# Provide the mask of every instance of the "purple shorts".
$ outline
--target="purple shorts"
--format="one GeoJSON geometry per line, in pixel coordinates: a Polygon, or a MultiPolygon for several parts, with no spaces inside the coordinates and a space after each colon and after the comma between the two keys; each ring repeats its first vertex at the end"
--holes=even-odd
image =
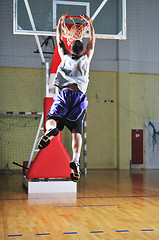
{"type": "MultiPolygon", "coordinates": [[[[75,121],[76,123],[77,121],[79,126],[79,121],[83,121],[85,111],[88,105],[88,100],[86,96],[82,93],[80,92],[74,91],[67,89],[62,89],[64,90],[60,91],[58,95],[54,98],[53,103],[48,114],[47,119],[53,119],[58,121],[59,123],[62,122],[71,130],[76,128],[73,127],[73,125],[75,125],[75,121]],[[71,123],[72,127],[71,128],[69,123],[71,123]]],[[[81,130],[77,131],[80,132],[81,132],[81,130]]],[[[81,126],[82,124],[82,123],[80,124],[81,126]]]]}

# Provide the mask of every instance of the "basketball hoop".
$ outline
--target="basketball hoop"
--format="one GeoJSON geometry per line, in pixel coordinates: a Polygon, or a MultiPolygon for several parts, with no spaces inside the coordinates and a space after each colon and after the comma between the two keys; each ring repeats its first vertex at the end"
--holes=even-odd
{"type": "Polygon", "coordinates": [[[74,42],[72,41],[78,40],[82,40],[82,39],[85,35],[88,27],[89,25],[90,24],[86,21],[82,23],[76,23],[74,19],[75,18],[77,18],[81,20],[81,21],[84,19],[79,16],[71,16],[65,19],[69,19],[73,21],[73,23],[72,24],[68,23],[64,23],[66,22],[64,20],[62,24],[63,36],[65,36],[67,39],[68,45],[72,44],[74,42]]]}

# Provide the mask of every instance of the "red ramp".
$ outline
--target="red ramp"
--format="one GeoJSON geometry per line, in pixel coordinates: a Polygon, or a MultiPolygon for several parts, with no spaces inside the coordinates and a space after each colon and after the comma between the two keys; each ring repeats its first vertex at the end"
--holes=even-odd
{"type": "MultiPolygon", "coordinates": [[[[59,135],[53,138],[50,143],[46,148],[39,151],[31,165],[30,169],[28,170],[27,177],[28,179],[33,178],[68,178],[70,177],[71,169],[69,168],[69,164],[71,160],[71,158],[69,155],[62,142],[61,133],[60,131],[59,135]]],[[[53,98],[45,98],[44,101],[44,126],[46,122],[46,117],[53,102],[53,98]]]]}

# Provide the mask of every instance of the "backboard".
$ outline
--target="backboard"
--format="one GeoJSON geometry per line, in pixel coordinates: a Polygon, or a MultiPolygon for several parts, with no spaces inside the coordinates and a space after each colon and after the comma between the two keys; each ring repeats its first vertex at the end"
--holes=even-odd
{"type": "MultiPolygon", "coordinates": [[[[67,1],[55,0],[13,0],[13,30],[14,34],[17,34],[55,36],[56,34],[56,29],[58,20],[63,13],[68,12],[72,16],[78,16],[82,14],[86,14],[92,18],[94,29],[95,27],[96,38],[124,39],[126,39],[126,0],[71,0],[67,1]]],[[[86,37],[89,35],[87,33],[86,37]]]]}

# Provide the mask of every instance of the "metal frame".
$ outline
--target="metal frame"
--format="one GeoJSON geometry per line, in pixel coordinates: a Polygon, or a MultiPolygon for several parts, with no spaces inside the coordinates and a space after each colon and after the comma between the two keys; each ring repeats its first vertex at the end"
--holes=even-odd
{"type": "Polygon", "coordinates": [[[56,29],[57,28],[56,21],[57,23],[56,14],[57,4],[64,5],[70,5],[81,6],[85,6],[86,8],[86,12],[87,16],[91,17],[90,16],[90,3],[88,2],[80,2],[64,1],[55,1],[57,0],[53,1],[53,29],[56,29]]]}
{"type": "MultiPolygon", "coordinates": [[[[27,10],[30,22],[33,29],[33,31],[25,30],[18,30],[17,27],[17,1],[19,0],[13,0],[13,33],[15,34],[34,35],[37,43],[37,45],[39,45],[37,36],[55,36],[56,34],[56,32],[39,31],[36,31],[36,29],[33,18],[31,12],[27,6],[29,6],[28,1],[29,0],[24,0],[27,10]]],[[[96,34],[96,38],[111,39],[119,39],[121,40],[126,39],[126,0],[122,0],[123,21],[122,24],[122,31],[117,34],[118,35],[100,34],[96,34]]],[[[53,19],[54,30],[55,29],[56,21],[56,10],[55,6],[57,6],[57,4],[74,5],[81,5],[86,6],[86,13],[89,17],[90,7],[90,3],[88,2],[75,2],[67,1],[53,0],[53,5],[54,7],[53,12],[53,16],[55,16],[53,19]]],[[[93,21],[97,16],[101,10],[108,1],[109,0],[103,0],[93,15],[91,17],[93,21]]],[[[42,54],[40,53],[41,55],[42,62],[44,63],[44,60],[42,54]]],[[[89,36],[87,33],[85,37],[87,37],[89,36]]],[[[39,50],[39,53],[40,51],[40,46],[38,46],[39,50]]]]}
{"type": "MultiPolygon", "coordinates": [[[[42,128],[44,117],[44,113],[42,113],[41,118],[37,132],[34,142],[32,150],[30,156],[27,166],[28,169],[29,169],[33,158],[34,152],[38,152],[39,150],[40,149],[36,149],[36,145],[39,137],[40,135],[40,131],[43,130],[43,126],[42,128]]],[[[26,170],[26,176],[28,171],[28,170],[26,170]]]]}
{"type": "MultiPolygon", "coordinates": [[[[13,0],[13,31],[14,35],[16,33],[17,25],[17,0],[13,0]]],[[[24,1],[28,15],[33,31],[34,32],[36,32],[36,28],[33,17],[31,11],[28,1],[29,0],[24,0],[24,1]]],[[[34,35],[35,39],[40,55],[42,63],[45,64],[45,61],[41,46],[38,35],[31,34],[34,35]]]]}

